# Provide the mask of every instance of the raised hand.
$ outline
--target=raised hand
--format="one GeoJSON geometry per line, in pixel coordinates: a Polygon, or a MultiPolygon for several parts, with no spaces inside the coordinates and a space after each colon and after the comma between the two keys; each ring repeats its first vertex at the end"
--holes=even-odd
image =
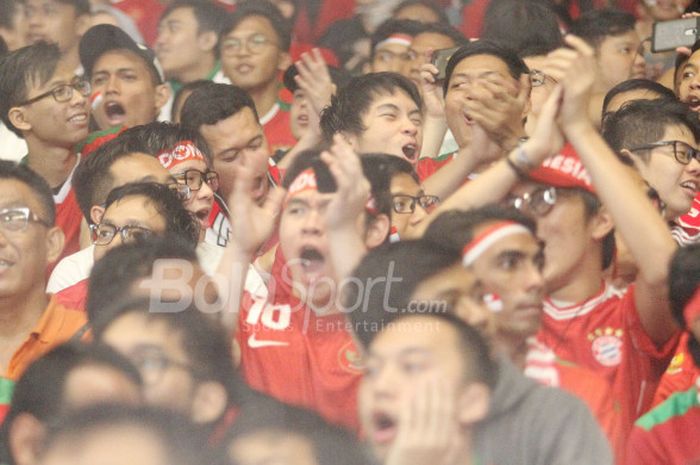
{"type": "MultiPolygon", "coordinates": [[[[430,63],[428,58],[428,62],[420,66],[420,86],[424,103],[425,103],[426,117],[441,119],[445,119],[444,105],[444,99],[441,86],[438,83],[437,78],[439,71],[436,66],[430,63]]],[[[433,53],[430,49],[425,55],[429,57],[433,53]]]]}
{"type": "Polygon", "coordinates": [[[303,53],[300,59],[295,64],[298,73],[295,77],[295,81],[304,94],[309,103],[316,114],[319,116],[323,109],[330,104],[331,97],[335,91],[335,87],[332,81],[326,64],[319,50],[315,48],[309,53],[303,53]]]}

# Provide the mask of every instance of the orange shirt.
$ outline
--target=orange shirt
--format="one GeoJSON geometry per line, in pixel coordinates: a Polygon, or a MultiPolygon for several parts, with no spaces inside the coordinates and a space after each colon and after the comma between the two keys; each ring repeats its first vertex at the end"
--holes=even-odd
{"type": "Polygon", "coordinates": [[[32,331],[11,358],[9,365],[4,377],[16,381],[32,362],[58,345],[69,340],[88,323],[85,313],[67,308],[60,304],[52,297],[48,306],[32,331]]]}

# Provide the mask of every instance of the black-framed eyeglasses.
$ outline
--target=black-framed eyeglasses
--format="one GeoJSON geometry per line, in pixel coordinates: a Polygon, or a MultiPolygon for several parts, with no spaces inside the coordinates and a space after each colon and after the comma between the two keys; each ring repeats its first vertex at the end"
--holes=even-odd
{"type": "Polygon", "coordinates": [[[277,44],[261,33],[256,33],[242,40],[242,39],[232,37],[226,38],[221,42],[221,50],[222,54],[230,55],[234,55],[242,51],[244,46],[249,53],[254,54],[261,53],[267,45],[272,45],[277,46],[277,44]]]}
{"type": "Polygon", "coordinates": [[[182,361],[175,360],[165,354],[160,348],[154,347],[143,347],[129,354],[128,358],[141,374],[142,380],[145,385],[151,385],[158,384],[167,370],[172,367],[181,369],[190,373],[195,377],[197,372],[190,364],[182,361]]]}
{"type": "Polygon", "coordinates": [[[25,231],[30,221],[50,228],[52,226],[46,221],[41,218],[27,207],[16,207],[12,208],[0,209],[0,229],[7,231],[14,232],[25,231]]]}
{"type": "Polygon", "coordinates": [[[175,181],[168,184],[167,183],[167,187],[173,192],[174,192],[181,201],[187,201],[191,196],[192,189],[186,184],[175,181]]]}
{"type": "Polygon", "coordinates": [[[89,81],[80,78],[76,78],[69,84],[62,84],[57,86],[52,89],[37,96],[20,103],[16,106],[23,106],[31,104],[43,99],[52,95],[56,102],[61,103],[67,102],[72,99],[74,90],[78,92],[86,98],[91,92],[91,86],[89,81]]]}
{"type": "Polygon", "coordinates": [[[674,157],[680,164],[687,165],[694,159],[700,162],[700,151],[697,149],[682,141],[674,140],[667,141],[661,141],[644,145],[630,149],[631,152],[646,150],[652,150],[659,147],[672,146],[674,157]]]}
{"type": "Polygon", "coordinates": [[[556,85],[557,81],[555,79],[541,71],[536,69],[532,69],[529,74],[530,77],[531,87],[537,87],[541,86],[545,84],[547,80],[549,80],[556,85]]]}
{"type": "Polygon", "coordinates": [[[417,205],[419,205],[427,211],[431,211],[440,201],[439,196],[429,195],[412,196],[405,194],[392,195],[392,207],[395,212],[401,214],[409,214],[414,213],[417,205]]]}
{"type": "Polygon", "coordinates": [[[508,198],[505,202],[506,206],[514,208],[526,213],[531,213],[537,216],[543,216],[549,213],[557,201],[557,189],[554,187],[544,187],[536,189],[529,193],[525,193],[521,196],[508,198]]]}
{"type": "Polygon", "coordinates": [[[92,243],[98,246],[105,246],[111,243],[118,233],[120,235],[123,244],[141,242],[154,235],[153,231],[145,227],[134,225],[128,225],[120,227],[110,224],[104,223],[90,226],[92,243]]]}
{"type": "Polygon", "coordinates": [[[201,189],[203,183],[206,182],[209,187],[214,191],[218,190],[219,184],[219,176],[217,172],[210,170],[205,172],[195,169],[189,169],[184,172],[173,176],[179,183],[188,186],[191,191],[197,191],[201,189]]]}

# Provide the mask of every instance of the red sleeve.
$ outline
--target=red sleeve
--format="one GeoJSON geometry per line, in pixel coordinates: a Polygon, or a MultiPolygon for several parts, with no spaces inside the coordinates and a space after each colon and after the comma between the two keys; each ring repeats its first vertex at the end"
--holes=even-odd
{"type": "Polygon", "coordinates": [[[635,294],[636,288],[634,284],[629,286],[628,290],[623,299],[624,299],[625,319],[626,335],[631,345],[635,350],[643,352],[658,364],[657,368],[660,367],[659,376],[666,368],[677,347],[681,333],[680,331],[663,344],[659,346],[651,339],[642,324],[635,302],[635,294]]]}
{"type": "Polygon", "coordinates": [[[646,431],[639,427],[635,426],[629,438],[627,446],[626,461],[626,465],[657,465],[665,463],[666,458],[658,444],[656,436],[650,432],[646,431]]]}

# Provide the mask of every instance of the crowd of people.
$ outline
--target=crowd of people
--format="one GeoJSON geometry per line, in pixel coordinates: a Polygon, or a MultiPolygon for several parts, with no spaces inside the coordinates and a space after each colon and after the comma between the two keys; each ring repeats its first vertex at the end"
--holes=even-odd
{"type": "Polygon", "coordinates": [[[700,463],[700,46],[651,53],[653,23],[700,16],[700,5],[687,0],[597,1],[569,0],[0,0],[0,463],[10,465],[263,465],[690,465],[700,463]]]}

